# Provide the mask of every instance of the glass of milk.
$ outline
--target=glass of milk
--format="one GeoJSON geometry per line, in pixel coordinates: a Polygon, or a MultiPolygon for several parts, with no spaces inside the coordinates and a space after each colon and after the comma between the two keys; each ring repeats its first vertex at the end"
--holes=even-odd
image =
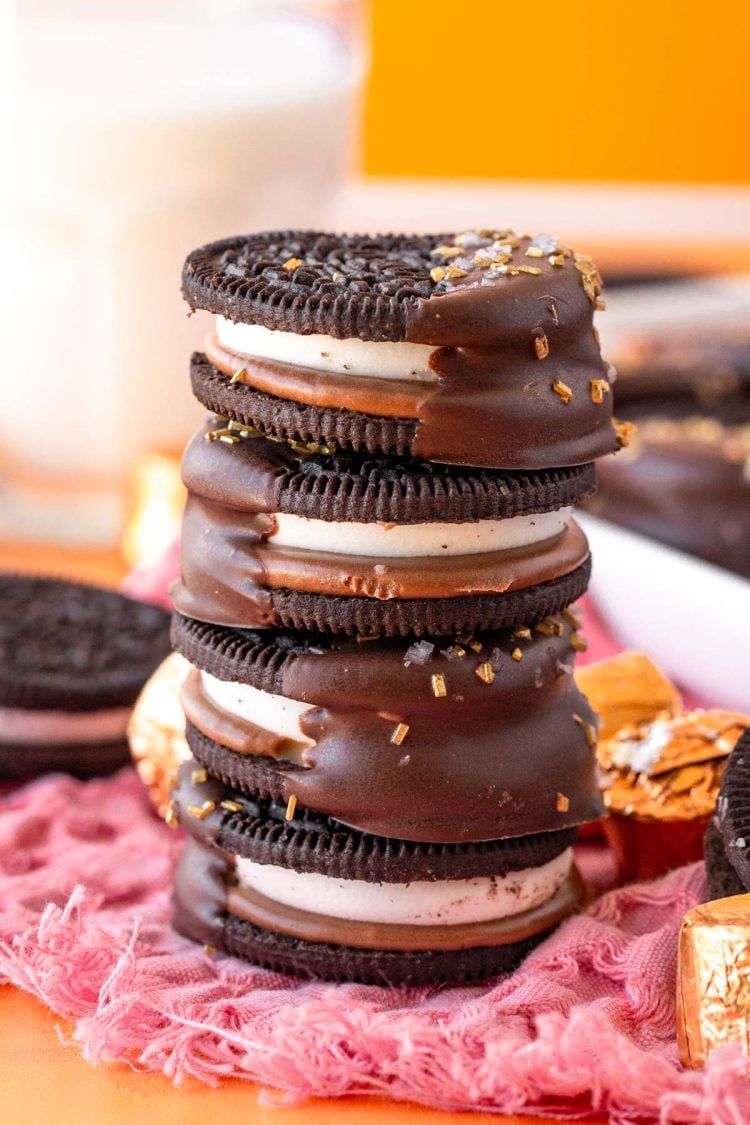
{"type": "Polygon", "coordinates": [[[324,224],[347,166],[356,93],[363,69],[357,43],[340,16],[351,14],[352,3],[284,3],[277,0],[71,0],[17,3],[0,35],[4,42],[0,170],[0,318],[3,358],[0,368],[0,536],[104,543],[116,540],[122,526],[124,485],[140,453],[181,446],[201,414],[189,390],[188,361],[206,326],[189,319],[178,288],[184,254],[206,241],[239,231],[324,224]]]}

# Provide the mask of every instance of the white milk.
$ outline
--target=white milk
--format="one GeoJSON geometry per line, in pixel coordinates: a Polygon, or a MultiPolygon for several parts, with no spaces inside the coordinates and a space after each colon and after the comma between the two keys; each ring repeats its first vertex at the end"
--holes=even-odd
{"type": "MultiPolygon", "coordinates": [[[[100,0],[64,6],[65,16],[39,14],[40,4],[21,4],[10,44],[10,103],[13,107],[3,172],[0,225],[2,364],[0,368],[0,471],[11,484],[27,476],[52,482],[72,476],[107,486],[99,521],[89,512],[77,522],[53,520],[48,530],[72,539],[107,537],[118,528],[122,510],[112,503],[138,454],[147,448],[180,446],[201,414],[189,391],[188,362],[207,325],[201,316],[189,320],[179,292],[180,266],[188,250],[210,239],[247,230],[323,223],[346,164],[355,69],[350,45],[331,27],[278,4],[100,0]]],[[[0,490],[0,534],[20,533],[18,506],[4,505],[0,490]]]]}

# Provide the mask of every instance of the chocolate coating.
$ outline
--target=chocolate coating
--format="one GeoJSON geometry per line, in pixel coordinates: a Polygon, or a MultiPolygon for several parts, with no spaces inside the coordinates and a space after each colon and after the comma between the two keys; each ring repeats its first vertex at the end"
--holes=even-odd
{"type": "Polygon", "coordinates": [[[708,418],[690,417],[682,420],[641,422],[634,443],[618,457],[604,459],[599,466],[599,492],[587,506],[592,513],[750,579],[750,482],[746,467],[750,462],[750,426],[725,427],[708,418]]]}
{"type": "Polygon", "coordinates": [[[593,464],[531,473],[516,473],[440,465],[428,461],[391,457],[374,457],[342,452],[316,454],[258,436],[246,436],[232,444],[206,438],[221,429],[221,421],[209,418],[189,442],[182,461],[182,481],[190,492],[220,506],[244,513],[286,513],[324,521],[417,524],[428,522],[468,522],[484,519],[496,520],[550,511],[579,503],[596,490],[595,472],[593,464]]]}
{"type": "MultiPolygon", "coordinates": [[[[466,236],[380,236],[366,239],[309,232],[289,232],[226,240],[195,252],[187,259],[182,288],[192,307],[204,308],[236,320],[290,332],[413,342],[435,346],[430,365],[438,376],[436,383],[388,386],[384,380],[353,378],[342,383],[357,396],[356,410],[370,416],[405,417],[417,419],[411,453],[438,462],[520,469],[582,464],[618,448],[611,415],[611,394],[592,395],[592,380],[602,381],[607,388],[614,374],[602,360],[593,331],[593,310],[602,286],[594,265],[562,248],[536,256],[536,244],[507,232],[488,232],[486,239],[469,231],[474,240],[457,277],[451,278],[450,268],[458,269],[452,253],[433,255],[435,249],[466,236]],[[508,262],[493,271],[474,261],[475,250],[508,262]],[[492,243],[509,239],[508,252],[499,255],[492,243]],[[571,392],[568,402],[552,388],[561,385],[571,392]],[[297,269],[284,268],[290,260],[302,263],[297,269]],[[334,272],[346,281],[331,281],[334,272]]],[[[263,363],[215,353],[212,358],[228,375],[244,366],[246,383],[279,397],[318,406],[351,407],[351,400],[336,378],[321,377],[293,365],[263,363]]],[[[223,396],[229,416],[234,418],[230,395],[223,396]]],[[[237,386],[235,398],[242,404],[244,387],[237,386]]]]}
{"type": "Polygon", "coordinates": [[[405,883],[498,876],[546,864],[572,845],[576,836],[575,827],[521,837],[475,843],[439,844],[400,840],[363,833],[298,805],[288,821],[286,806],[225,786],[213,776],[204,781],[193,780],[196,762],[186,762],[179,768],[177,785],[173,792],[173,810],[190,836],[205,846],[216,846],[229,855],[245,857],[257,863],[279,866],[303,873],[317,873],[340,879],[354,879],[376,883],[405,883]],[[201,808],[207,800],[213,801],[216,809],[198,818],[186,811],[191,807],[201,808]]]}
{"type": "Polygon", "coordinates": [[[518,479],[502,474],[441,472],[390,470],[387,463],[375,467],[371,473],[346,475],[344,457],[327,467],[324,458],[306,459],[278,443],[250,438],[229,445],[204,439],[207,428],[188,446],[182,475],[188,490],[181,541],[181,580],[172,593],[176,607],[184,615],[236,627],[264,627],[287,622],[280,612],[276,592],[319,596],[321,607],[310,615],[325,621],[325,628],[347,630],[346,620],[337,621],[336,606],[327,604],[327,599],[357,599],[374,607],[365,632],[442,631],[435,617],[424,613],[424,602],[438,602],[438,612],[446,613],[458,602],[446,623],[449,630],[461,630],[467,614],[461,600],[473,598],[471,629],[481,622],[518,621],[492,602],[508,594],[554,582],[588,565],[587,539],[573,523],[559,536],[522,548],[441,557],[379,558],[278,546],[271,541],[279,508],[302,510],[315,518],[339,515],[342,521],[387,514],[395,477],[405,501],[393,495],[390,515],[394,520],[427,512],[432,518],[462,520],[468,512],[515,511],[527,503],[533,507],[571,499],[580,470],[518,479]],[[403,603],[395,628],[387,622],[394,603],[403,603]],[[339,468],[338,488],[329,474],[339,468]]]}
{"type": "MultiPolygon", "coordinates": [[[[195,665],[222,679],[237,679],[312,705],[299,721],[303,731],[316,745],[302,751],[303,766],[228,749],[204,763],[231,786],[256,791],[261,770],[267,792],[283,805],[294,795],[300,804],[362,831],[391,838],[442,843],[489,840],[556,830],[599,817],[601,810],[586,725],[597,720],[572,678],[571,625],[560,620],[561,635],[536,634],[520,640],[510,632],[480,635],[482,650],[448,661],[436,648],[425,663],[404,663],[408,645],[400,640],[362,644],[321,640],[306,651],[262,642],[259,635],[205,627],[173,633],[179,650],[195,665]],[[447,695],[436,698],[432,675],[443,675],[447,695]],[[398,746],[390,739],[399,722],[410,728],[398,746]],[[475,673],[488,661],[495,675],[488,684],[475,673]],[[523,654],[519,661],[510,654],[517,649],[523,654]]],[[[220,713],[197,739],[187,734],[195,756],[224,742],[220,713]]]]}

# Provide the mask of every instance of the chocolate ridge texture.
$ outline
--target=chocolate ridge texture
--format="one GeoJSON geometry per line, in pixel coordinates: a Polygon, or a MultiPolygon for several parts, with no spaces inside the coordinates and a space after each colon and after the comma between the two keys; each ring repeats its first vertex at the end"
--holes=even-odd
{"type": "Polygon", "coordinates": [[[241,512],[281,512],[324,521],[420,523],[427,522],[468,522],[485,519],[497,520],[550,511],[580,503],[596,489],[594,465],[518,473],[437,464],[417,459],[366,456],[340,451],[317,453],[259,436],[223,429],[221,420],[209,419],[188,444],[182,463],[182,479],[189,491],[221,506],[241,512]]]}

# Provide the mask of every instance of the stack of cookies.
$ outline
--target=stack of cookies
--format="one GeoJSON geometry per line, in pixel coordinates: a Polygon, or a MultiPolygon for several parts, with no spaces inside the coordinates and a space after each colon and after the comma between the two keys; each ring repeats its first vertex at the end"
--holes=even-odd
{"type": "Polygon", "coordinates": [[[594,772],[595,716],[573,681],[573,658],[583,644],[570,604],[585,591],[591,569],[587,544],[570,511],[594,489],[593,460],[616,449],[626,437],[611,422],[610,370],[602,360],[592,319],[602,288],[594,265],[546,236],[520,237],[509,231],[470,231],[440,236],[342,236],[313,232],[278,232],[224,240],[189,255],[182,289],[190,306],[216,314],[215,330],[192,360],[192,390],[211,416],[186,450],[183,475],[188,492],[172,643],[192,667],[182,693],[193,760],[182,767],[169,814],[190,836],[175,879],[175,925],[194,939],[272,968],[316,977],[398,983],[475,978],[507,970],[581,902],[583,889],[570,852],[578,825],[601,814],[594,772]]]}

